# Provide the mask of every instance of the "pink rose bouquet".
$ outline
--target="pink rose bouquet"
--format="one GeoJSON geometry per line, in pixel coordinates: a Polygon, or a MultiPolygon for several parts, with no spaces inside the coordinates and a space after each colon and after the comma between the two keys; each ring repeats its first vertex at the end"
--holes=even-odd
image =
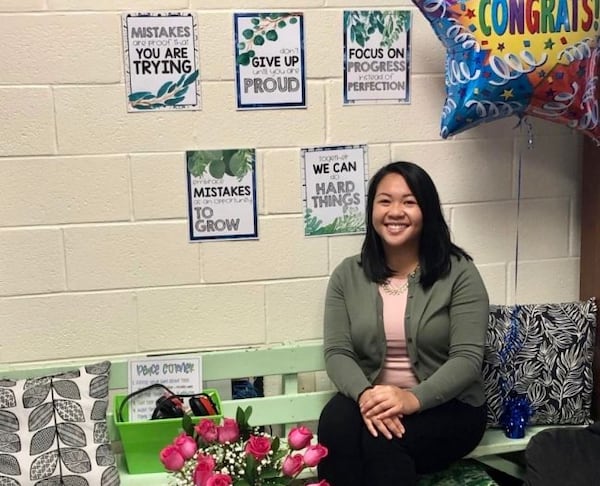
{"type": "MultiPolygon", "coordinates": [[[[160,452],[161,462],[171,474],[171,484],[186,486],[329,486],[328,481],[304,480],[298,478],[305,469],[315,467],[327,454],[327,449],[319,443],[311,444],[313,437],[311,430],[304,426],[295,427],[289,433],[286,441],[282,441],[276,436],[252,427],[248,423],[251,413],[251,406],[244,410],[238,407],[236,419],[226,418],[219,425],[207,417],[194,426],[189,416],[183,416],[183,432],[160,452]]],[[[315,476],[314,471],[309,476],[315,476]]]]}

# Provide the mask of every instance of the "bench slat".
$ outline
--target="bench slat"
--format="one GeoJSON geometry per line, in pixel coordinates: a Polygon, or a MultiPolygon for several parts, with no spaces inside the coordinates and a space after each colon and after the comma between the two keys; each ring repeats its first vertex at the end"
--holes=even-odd
{"type": "MultiPolygon", "coordinates": [[[[201,351],[184,355],[202,357],[203,380],[208,381],[255,376],[281,375],[320,371],[325,367],[322,342],[317,341],[306,342],[266,347],[243,348],[212,351],[201,351]]],[[[18,379],[34,376],[40,376],[59,372],[91,363],[107,360],[112,362],[111,371],[110,388],[114,390],[127,389],[128,365],[128,359],[144,359],[145,355],[122,356],[121,355],[73,360],[56,361],[49,363],[39,362],[0,366],[0,376],[18,379]]]]}
{"type": "Polygon", "coordinates": [[[243,399],[222,401],[223,416],[234,417],[238,406],[245,408],[252,405],[253,409],[250,423],[257,426],[285,424],[294,424],[317,420],[323,407],[335,393],[331,391],[314,392],[243,399]]]}
{"type": "Polygon", "coordinates": [[[548,428],[563,427],[574,427],[571,425],[567,426],[530,426],[526,428],[526,432],[523,438],[513,439],[506,437],[502,429],[487,429],[483,438],[477,447],[466,457],[471,458],[475,458],[498,454],[501,454],[524,450],[530,440],[534,435],[543,430],[548,428]]]}

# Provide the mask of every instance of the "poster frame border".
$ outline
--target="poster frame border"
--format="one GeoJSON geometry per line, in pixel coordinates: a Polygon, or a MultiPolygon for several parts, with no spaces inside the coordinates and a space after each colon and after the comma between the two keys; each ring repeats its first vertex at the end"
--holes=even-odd
{"type": "MultiPolygon", "coordinates": [[[[188,234],[190,242],[229,240],[254,240],[258,239],[258,218],[257,195],[258,189],[256,185],[256,172],[257,168],[256,159],[256,149],[254,148],[254,155],[252,177],[253,191],[253,219],[254,233],[250,234],[223,236],[216,235],[214,236],[208,236],[194,237],[193,217],[192,196],[192,190],[191,183],[193,175],[188,171],[187,164],[187,152],[194,151],[205,151],[209,149],[185,150],[185,168],[187,191],[188,225],[188,234]]],[[[219,150],[228,150],[226,149],[216,149],[219,150]]]]}
{"type": "Polygon", "coordinates": [[[286,103],[254,103],[242,104],[241,100],[240,79],[239,66],[237,62],[237,48],[239,36],[237,17],[255,17],[261,13],[266,13],[268,12],[233,12],[233,18],[234,40],[234,54],[235,78],[236,102],[236,109],[240,111],[247,110],[272,109],[286,108],[301,109],[307,108],[306,101],[306,89],[305,54],[306,56],[304,29],[304,12],[282,11],[269,11],[268,13],[289,13],[299,15],[301,63],[301,71],[302,99],[300,102],[286,103]]]}
{"type": "Polygon", "coordinates": [[[201,77],[202,73],[200,65],[199,52],[200,48],[199,43],[199,31],[198,17],[195,11],[173,11],[167,10],[165,11],[137,11],[123,12],[120,16],[120,24],[122,31],[122,43],[124,66],[124,83],[126,91],[126,112],[129,113],[171,111],[202,111],[203,99],[203,95],[201,89],[201,77]],[[140,109],[132,109],[129,100],[132,91],[130,65],[130,58],[129,31],[127,21],[130,17],[174,17],[192,17],[192,24],[194,48],[194,55],[195,65],[198,71],[198,75],[193,84],[195,85],[197,101],[195,105],[178,105],[146,110],[140,109]]]}

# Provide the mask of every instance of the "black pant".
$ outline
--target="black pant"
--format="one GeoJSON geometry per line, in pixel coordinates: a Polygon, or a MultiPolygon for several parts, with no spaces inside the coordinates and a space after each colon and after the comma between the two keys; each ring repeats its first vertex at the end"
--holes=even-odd
{"type": "Polygon", "coordinates": [[[575,428],[547,429],[537,434],[530,440],[525,453],[527,469],[525,485],[530,486],[591,486],[600,484],[600,421],[587,428],[575,428]]]}
{"type": "Polygon", "coordinates": [[[437,407],[402,418],[406,431],[403,437],[389,440],[380,434],[376,438],[371,435],[365,425],[356,402],[338,393],[330,400],[321,413],[318,429],[319,442],[328,448],[329,454],[318,466],[319,479],[326,479],[333,486],[382,486],[397,485],[408,486],[417,485],[417,475],[440,471],[475,448],[484,434],[486,423],[486,406],[472,407],[455,399],[437,407]]]}

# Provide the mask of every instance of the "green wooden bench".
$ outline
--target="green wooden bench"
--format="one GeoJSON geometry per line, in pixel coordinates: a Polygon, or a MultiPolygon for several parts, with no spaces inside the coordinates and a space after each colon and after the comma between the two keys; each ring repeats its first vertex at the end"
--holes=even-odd
{"type": "MultiPolygon", "coordinates": [[[[223,416],[235,417],[237,406],[245,407],[251,405],[253,409],[251,423],[255,425],[282,425],[284,434],[291,427],[300,423],[317,421],[323,407],[335,392],[330,390],[299,392],[299,374],[324,371],[324,363],[322,341],[316,341],[282,345],[202,352],[203,376],[206,385],[219,381],[254,376],[281,376],[281,392],[265,397],[236,400],[222,400],[223,416]]],[[[545,427],[530,427],[524,439],[507,439],[501,430],[489,428],[478,447],[467,457],[520,479],[524,473],[522,467],[506,458],[503,454],[524,450],[530,438],[545,427]]],[[[100,360],[98,357],[85,360],[72,360],[19,364],[0,367],[0,376],[17,379],[45,375],[100,360]]],[[[142,355],[104,357],[112,362],[111,378],[109,387],[113,394],[125,394],[127,389],[128,360],[142,355]]],[[[127,474],[122,455],[118,455],[122,486],[139,485],[166,484],[166,474],[127,474]]],[[[108,416],[109,433],[116,451],[120,451],[119,436],[110,410],[108,416]]],[[[426,482],[423,484],[455,484],[440,482],[426,482]]]]}

